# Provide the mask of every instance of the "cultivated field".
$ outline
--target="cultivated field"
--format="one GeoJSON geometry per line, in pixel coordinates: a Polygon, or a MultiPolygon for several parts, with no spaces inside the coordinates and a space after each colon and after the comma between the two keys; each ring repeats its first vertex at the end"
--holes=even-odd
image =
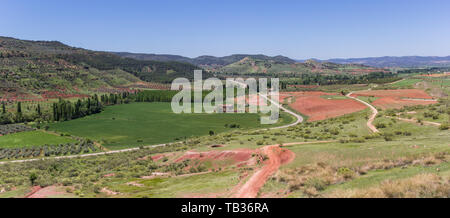
{"type": "Polygon", "coordinates": [[[353,97],[374,97],[378,99],[372,101],[371,103],[375,106],[385,109],[400,108],[405,106],[424,105],[434,104],[438,102],[435,100],[428,94],[425,91],[416,89],[400,89],[396,90],[377,90],[359,91],[352,94],[353,97]]]}
{"type": "MultiPolygon", "coordinates": [[[[259,114],[219,114],[215,113],[211,114],[174,114],[170,107],[170,103],[134,103],[108,107],[104,112],[80,119],[70,121],[51,124],[49,129],[59,132],[68,133],[72,135],[88,138],[100,142],[109,149],[118,149],[128,147],[134,147],[144,145],[148,145],[178,141],[195,136],[208,135],[211,130],[215,134],[235,129],[245,130],[255,128],[259,128],[268,127],[259,123],[259,114]]],[[[292,122],[292,118],[288,116],[283,116],[279,124],[292,122]]]]}
{"type": "Polygon", "coordinates": [[[308,121],[314,121],[328,119],[363,110],[367,107],[365,105],[356,101],[349,99],[344,96],[340,96],[334,93],[316,92],[289,92],[287,93],[281,93],[283,99],[288,97],[286,96],[292,96],[293,99],[289,105],[289,107],[302,114],[308,116],[308,121]]]}

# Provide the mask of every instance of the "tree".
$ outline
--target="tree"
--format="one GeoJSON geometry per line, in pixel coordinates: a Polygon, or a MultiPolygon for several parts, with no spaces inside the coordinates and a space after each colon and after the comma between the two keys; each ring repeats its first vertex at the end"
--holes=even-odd
{"type": "Polygon", "coordinates": [[[36,112],[37,110],[38,115],[41,116],[42,114],[40,104],[38,104],[37,107],[36,112]]]}
{"type": "Polygon", "coordinates": [[[2,102],[2,113],[5,114],[6,112],[6,106],[5,102],[2,102]]]}
{"type": "Polygon", "coordinates": [[[29,179],[32,185],[34,185],[36,178],[37,180],[37,176],[34,172],[30,174],[29,179]]]}
{"type": "Polygon", "coordinates": [[[16,118],[16,122],[21,122],[23,121],[22,117],[23,119],[22,112],[22,108],[20,100],[17,104],[17,111],[16,118]]]}
{"type": "Polygon", "coordinates": [[[20,114],[22,113],[21,101],[20,103],[20,100],[17,104],[17,113],[20,114]]]}

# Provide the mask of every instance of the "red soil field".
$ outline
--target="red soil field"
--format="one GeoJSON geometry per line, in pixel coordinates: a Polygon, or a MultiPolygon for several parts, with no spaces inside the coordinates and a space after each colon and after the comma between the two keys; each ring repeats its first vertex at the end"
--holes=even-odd
{"type": "Polygon", "coordinates": [[[193,159],[202,161],[211,160],[217,161],[224,160],[231,160],[238,163],[240,162],[244,162],[249,160],[252,158],[252,154],[255,153],[255,150],[249,149],[235,149],[237,150],[217,151],[200,152],[190,151],[186,152],[184,155],[176,159],[175,162],[181,162],[181,161],[189,159],[193,159]]]}
{"type": "Polygon", "coordinates": [[[355,97],[358,96],[375,97],[379,97],[370,104],[379,107],[383,109],[397,109],[401,108],[405,106],[424,105],[434,104],[438,102],[432,99],[432,97],[422,90],[412,89],[402,89],[398,90],[375,90],[356,92],[351,95],[355,97]]]}
{"type": "Polygon", "coordinates": [[[351,99],[327,99],[320,97],[326,95],[338,95],[334,93],[316,92],[290,92],[281,94],[284,98],[285,94],[289,94],[295,97],[295,102],[289,105],[293,109],[309,117],[308,121],[315,121],[327,119],[332,118],[359,111],[366,109],[365,105],[359,102],[355,101],[351,99]]]}
{"type": "Polygon", "coordinates": [[[425,92],[426,91],[415,89],[400,89],[396,90],[374,90],[360,91],[353,94],[351,95],[354,96],[363,96],[370,97],[370,96],[383,98],[382,97],[403,98],[426,99],[432,99],[432,97],[425,92]]]}
{"type": "Polygon", "coordinates": [[[399,109],[405,106],[424,105],[434,104],[438,102],[437,101],[427,100],[428,101],[412,100],[397,98],[385,97],[376,100],[372,102],[373,105],[379,107],[383,109],[391,109],[396,108],[394,109],[399,109]]]}

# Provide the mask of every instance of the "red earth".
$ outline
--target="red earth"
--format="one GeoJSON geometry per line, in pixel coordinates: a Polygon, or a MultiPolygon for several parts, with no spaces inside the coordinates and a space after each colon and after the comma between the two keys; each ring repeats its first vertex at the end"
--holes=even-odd
{"type": "Polygon", "coordinates": [[[184,160],[191,159],[199,160],[201,161],[212,160],[216,161],[225,160],[232,160],[237,163],[242,162],[248,161],[252,158],[252,154],[256,151],[252,149],[234,149],[236,150],[217,151],[199,152],[193,151],[189,151],[187,152],[182,156],[176,159],[175,162],[180,162],[184,160]]]}
{"type": "Polygon", "coordinates": [[[242,185],[234,196],[234,197],[239,198],[253,198],[257,197],[259,191],[263,186],[269,177],[278,170],[281,165],[291,162],[295,157],[295,153],[287,149],[282,148],[277,145],[270,145],[262,148],[262,152],[266,155],[268,159],[264,162],[264,166],[255,172],[249,179],[246,183],[242,185]]]}
{"type": "Polygon", "coordinates": [[[424,105],[434,104],[438,102],[435,100],[423,90],[413,89],[401,89],[397,90],[373,90],[363,91],[357,92],[352,94],[353,97],[361,96],[370,97],[375,97],[379,98],[370,103],[375,106],[379,107],[383,109],[391,109],[395,108],[397,109],[401,108],[405,106],[424,105]]]}
{"type": "Polygon", "coordinates": [[[355,101],[351,99],[327,99],[320,96],[335,95],[339,95],[335,93],[328,93],[317,91],[312,92],[292,92],[282,93],[279,95],[286,99],[286,95],[290,95],[295,98],[295,102],[288,105],[291,107],[291,108],[309,117],[308,121],[315,121],[327,119],[332,118],[359,111],[366,109],[365,105],[359,102],[355,101]]]}

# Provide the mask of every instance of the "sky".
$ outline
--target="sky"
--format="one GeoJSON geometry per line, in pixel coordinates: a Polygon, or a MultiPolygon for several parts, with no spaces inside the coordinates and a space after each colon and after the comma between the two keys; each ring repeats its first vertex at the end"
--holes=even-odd
{"type": "Polygon", "coordinates": [[[320,58],[318,59],[416,55],[425,56],[450,56],[450,1],[446,0],[316,0],[312,1],[262,0],[255,1],[251,0],[174,0],[148,1],[128,0],[124,1],[104,0],[0,0],[0,35],[29,40],[56,40],[72,46],[104,51],[120,51],[163,54],[173,54],[194,57],[202,55],[224,56],[232,54],[251,54],[282,55],[297,59],[320,58]]]}

